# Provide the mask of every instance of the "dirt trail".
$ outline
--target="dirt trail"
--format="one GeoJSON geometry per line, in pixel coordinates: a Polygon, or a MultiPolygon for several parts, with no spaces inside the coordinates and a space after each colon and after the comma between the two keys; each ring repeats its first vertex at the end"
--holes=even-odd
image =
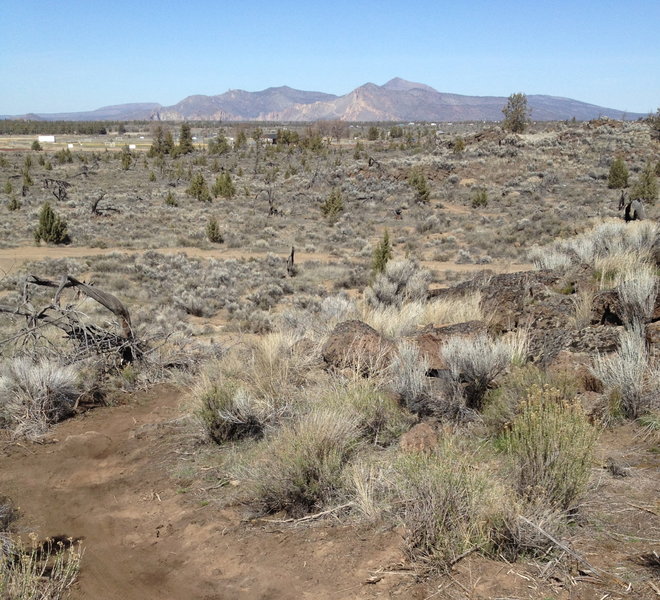
{"type": "MultiPolygon", "coordinates": [[[[0,277],[4,273],[9,273],[26,263],[45,259],[70,258],[78,258],[107,255],[117,253],[129,255],[134,254],[141,255],[148,251],[152,251],[167,255],[172,255],[182,253],[190,257],[208,259],[239,259],[264,258],[267,253],[235,248],[216,248],[207,250],[193,247],[171,247],[152,249],[104,248],[57,246],[42,247],[34,246],[20,246],[11,248],[0,248],[0,277]]],[[[438,271],[475,272],[490,269],[496,272],[511,272],[530,269],[532,265],[507,262],[499,263],[495,262],[487,265],[471,264],[457,264],[453,262],[421,261],[424,267],[438,271]]],[[[324,263],[343,260],[327,253],[313,253],[296,251],[296,262],[299,264],[310,261],[316,261],[324,263]]],[[[289,253],[283,252],[281,256],[285,259],[289,253]]]]}
{"type": "Polygon", "coordinates": [[[173,600],[218,600],[272,598],[284,599],[327,598],[378,598],[388,586],[363,585],[371,571],[400,558],[398,536],[393,532],[380,533],[348,526],[303,527],[250,525],[241,521],[240,511],[204,505],[191,493],[181,494],[181,481],[172,478],[177,436],[173,422],[179,415],[180,394],[171,388],[161,387],[133,399],[131,405],[97,409],[55,427],[44,444],[8,445],[0,454],[0,490],[11,497],[20,507],[23,517],[21,526],[42,536],[62,534],[84,538],[83,566],[72,599],[173,600]]]}

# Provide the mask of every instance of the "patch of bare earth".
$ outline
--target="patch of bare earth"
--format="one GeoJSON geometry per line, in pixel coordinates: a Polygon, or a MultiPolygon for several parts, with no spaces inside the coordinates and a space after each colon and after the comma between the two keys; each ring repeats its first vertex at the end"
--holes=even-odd
{"type": "Polygon", "coordinates": [[[183,437],[179,419],[182,394],[172,387],[160,386],[132,397],[130,404],[95,409],[57,426],[41,443],[6,443],[0,456],[0,487],[21,507],[23,531],[36,531],[41,536],[64,534],[83,538],[85,551],[80,577],[71,597],[75,599],[274,599],[429,598],[599,600],[606,598],[654,598],[657,594],[650,571],[639,563],[638,556],[658,548],[657,460],[649,459],[649,444],[625,429],[619,436],[607,434],[604,446],[631,470],[631,476],[617,479],[604,469],[586,512],[589,525],[577,531],[569,547],[606,574],[591,572],[585,563],[569,558],[510,564],[473,555],[458,563],[450,575],[421,578],[403,562],[400,533],[397,529],[348,524],[333,517],[295,525],[272,518],[248,520],[243,506],[221,508],[204,500],[224,491],[198,479],[198,465],[190,470],[190,480],[174,475],[183,460],[196,461],[183,437]]]}

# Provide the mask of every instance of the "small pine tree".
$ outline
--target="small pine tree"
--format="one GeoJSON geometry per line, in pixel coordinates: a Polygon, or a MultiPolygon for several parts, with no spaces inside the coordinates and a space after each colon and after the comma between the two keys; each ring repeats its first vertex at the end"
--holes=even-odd
{"type": "Polygon", "coordinates": [[[378,140],[379,136],[379,131],[377,127],[372,125],[373,126],[370,126],[367,132],[367,138],[369,141],[373,141],[378,140]]]}
{"type": "Polygon", "coordinates": [[[221,196],[228,199],[234,197],[236,193],[236,189],[229,173],[228,172],[218,175],[211,191],[215,197],[221,196]]]}
{"type": "Polygon", "coordinates": [[[42,149],[42,147],[38,140],[34,140],[31,145],[31,149],[34,151],[41,151],[42,149]]]}
{"type": "Polygon", "coordinates": [[[39,217],[39,223],[34,232],[34,239],[38,245],[42,239],[45,243],[63,244],[68,243],[69,239],[66,222],[57,215],[55,213],[47,201],[42,207],[39,217]]]}
{"type": "Polygon", "coordinates": [[[224,238],[220,229],[220,227],[216,218],[212,217],[209,221],[206,228],[206,234],[209,241],[213,243],[224,243],[224,238]]]}
{"type": "Polygon", "coordinates": [[[208,153],[212,155],[220,155],[225,154],[229,152],[231,148],[227,139],[222,133],[219,133],[216,139],[211,139],[208,143],[208,153]]]}
{"type": "Polygon", "coordinates": [[[192,153],[194,150],[191,128],[189,124],[184,122],[182,123],[180,131],[179,144],[176,150],[176,154],[185,154],[192,153]]]}
{"type": "Polygon", "coordinates": [[[383,238],[376,247],[374,251],[372,265],[372,270],[374,275],[384,272],[386,264],[392,257],[392,247],[389,236],[389,232],[385,228],[383,238]]]}
{"type": "Polygon", "coordinates": [[[653,164],[650,161],[645,167],[638,180],[634,185],[630,194],[631,199],[638,199],[646,201],[649,204],[654,205],[658,195],[658,186],[653,164]]]}
{"type": "Polygon", "coordinates": [[[408,179],[408,183],[414,188],[417,203],[427,203],[429,200],[431,191],[427,181],[426,177],[420,168],[416,167],[411,170],[408,179]]]}
{"type": "Polygon", "coordinates": [[[333,188],[331,193],[321,206],[321,213],[331,221],[336,220],[338,216],[344,209],[344,203],[341,191],[337,188],[333,188]]]}
{"type": "Polygon", "coordinates": [[[133,161],[133,157],[130,150],[128,145],[124,145],[121,153],[120,157],[122,168],[122,170],[129,170],[133,161]]]}
{"type": "Polygon", "coordinates": [[[618,157],[611,163],[608,178],[608,188],[613,189],[619,189],[626,188],[628,185],[629,172],[625,163],[621,157],[618,157]]]}
{"type": "Polygon", "coordinates": [[[200,201],[207,202],[211,202],[211,195],[204,177],[201,173],[197,173],[192,176],[190,184],[186,191],[187,194],[200,201]]]}

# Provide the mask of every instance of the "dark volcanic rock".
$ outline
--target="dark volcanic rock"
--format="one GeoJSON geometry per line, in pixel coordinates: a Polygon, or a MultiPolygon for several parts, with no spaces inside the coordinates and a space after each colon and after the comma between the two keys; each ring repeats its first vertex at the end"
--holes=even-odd
{"type": "Polygon", "coordinates": [[[445,342],[452,337],[473,337],[479,334],[485,334],[487,330],[486,324],[481,321],[470,321],[468,322],[442,327],[436,327],[429,325],[414,335],[410,340],[419,346],[420,354],[428,359],[429,367],[429,374],[432,375],[439,371],[448,368],[440,353],[440,349],[445,342]]]}
{"type": "Polygon", "coordinates": [[[330,366],[337,368],[355,368],[363,372],[370,372],[387,365],[396,351],[395,345],[367,324],[357,320],[350,320],[338,324],[330,335],[322,349],[322,355],[325,362],[330,366]]]}

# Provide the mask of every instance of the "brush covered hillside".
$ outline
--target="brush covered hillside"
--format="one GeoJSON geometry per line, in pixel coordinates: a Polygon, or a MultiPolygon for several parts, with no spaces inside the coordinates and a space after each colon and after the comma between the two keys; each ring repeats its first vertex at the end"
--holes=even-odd
{"type": "Polygon", "coordinates": [[[656,599],[659,592],[660,334],[657,123],[601,119],[587,123],[541,123],[517,135],[483,123],[342,128],[279,126],[278,144],[246,125],[207,128],[160,124],[149,130],[76,138],[33,148],[34,136],[0,138],[0,183],[0,598],[250,599],[352,599],[401,598],[567,600],[656,599]]]}
{"type": "MultiPolygon", "coordinates": [[[[507,98],[491,96],[471,96],[440,92],[427,85],[394,78],[381,86],[371,83],[367,83],[341,96],[320,92],[298,90],[285,86],[268,88],[257,92],[231,90],[219,95],[192,95],[171,106],[149,103],[112,106],[88,112],[28,115],[21,118],[49,120],[95,120],[229,121],[306,122],[337,119],[348,122],[471,121],[500,121],[507,98]]],[[[533,118],[538,121],[567,120],[574,119],[582,121],[603,117],[632,120],[646,116],[613,108],[608,108],[570,99],[543,95],[527,95],[533,118]]]]}

